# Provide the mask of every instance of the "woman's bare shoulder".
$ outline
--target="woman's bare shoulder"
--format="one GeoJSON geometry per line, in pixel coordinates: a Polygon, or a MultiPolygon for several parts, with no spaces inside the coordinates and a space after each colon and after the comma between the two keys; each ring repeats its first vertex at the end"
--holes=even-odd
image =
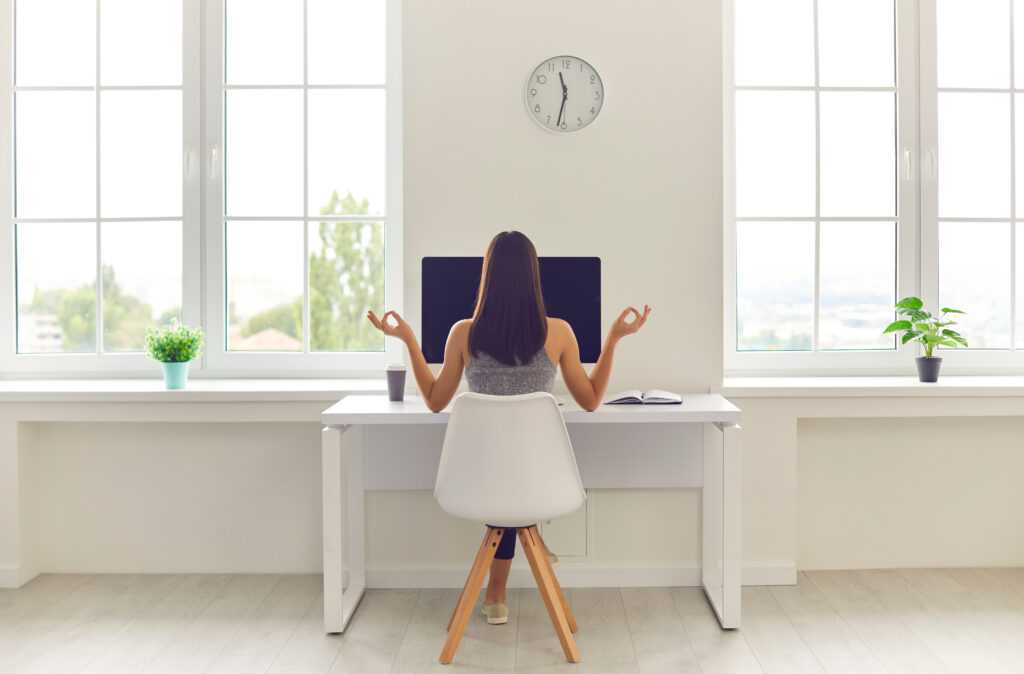
{"type": "Polygon", "coordinates": [[[572,328],[568,322],[559,318],[549,317],[547,318],[548,324],[548,329],[560,335],[572,334],[572,328]]]}
{"type": "Polygon", "coordinates": [[[472,319],[464,319],[458,321],[453,324],[450,333],[450,338],[462,339],[463,340],[467,339],[472,325],[472,319]]]}

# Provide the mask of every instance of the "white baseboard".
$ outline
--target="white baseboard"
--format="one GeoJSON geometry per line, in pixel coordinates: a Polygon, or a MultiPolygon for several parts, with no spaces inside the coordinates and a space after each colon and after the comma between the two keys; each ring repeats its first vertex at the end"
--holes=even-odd
{"type": "Polygon", "coordinates": [[[31,570],[26,567],[18,565],[12,566],[0,566],[0,589],[16,589],[21,587],[37,576],[38,572],[31,570]]]}
{"type": "MultiPolygon", "coordinates": [[[[698,587],[701,583],[700,567],[695,561],[678,566],[602,566],[566,561],[555,568],[560,582],[565,587],[698,587]]],[[[424,588],[459,588],[463,586],[468,568],[459,566],[440,566],[436,567],[379,567],[367,569],[367,584],[370,588],[393,589],[424,588]]],[[[794,585],[798,575],[794,564],[783,562],[755,562],[744,566],[743,577],[744,585],[794,585]]],[[[512,567],[508,586],[515,588],[534,587],[534,581],[528,568],[512,567]]]]}

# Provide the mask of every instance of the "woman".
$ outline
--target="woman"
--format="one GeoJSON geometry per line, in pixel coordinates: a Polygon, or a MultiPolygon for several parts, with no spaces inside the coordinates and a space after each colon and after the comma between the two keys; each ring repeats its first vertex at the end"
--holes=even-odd
{"type": "MultiPolygon", "coordinates": [[[[400,338],[407,347],[417,384],[428,407],[436,413],[446,407],[455,394],[464,371],[471,391],[495,395],[509,395],[551,390],[556,371],[560,367],[567,388],[578,404],[589,412],[601,405],[611,371],[615,349],[621,338],[640,331],[652,311],[646,304],[642,313],[631,306],[624,310],[611,327],[597,363],[589,376],[582,366],[577,340],[568,322],[546,316],[541,287],[538,258],[533,244],[523,233],[511,231],[499,233],[491,242],[484,259],[477,304],[472,318],[457,322],[452,328],[446,344],[442,368],[437,378],[433,375],[410,327],[396,312],[390,311],[379,317],[371,310],[366,317],[386,335],[400,338]]],[[[516,532],[510,528],[503,537],[491,568],[484,609],[489,624],[507,623],[506,586],[515,547],[516,532]]]]}

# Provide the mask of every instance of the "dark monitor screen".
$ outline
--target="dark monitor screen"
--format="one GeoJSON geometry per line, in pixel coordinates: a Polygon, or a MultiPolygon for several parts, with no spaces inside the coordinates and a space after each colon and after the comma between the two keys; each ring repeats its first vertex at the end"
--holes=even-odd
{"type": "MultiPolygon", "coordinates": [[[[539,264],[545,305],[549,316],[566,320],[576,333],[582,362],[595,363],[600,355],[601,343],[601,278],[600,257],[540,257],[539,264]]],[[[482,257],[425,257],[422,262],[422,350],[429,363],[443,363],[444,348],[452,325],[457,321],[471,317],[475,306],[482,266],[482,257]]]]}

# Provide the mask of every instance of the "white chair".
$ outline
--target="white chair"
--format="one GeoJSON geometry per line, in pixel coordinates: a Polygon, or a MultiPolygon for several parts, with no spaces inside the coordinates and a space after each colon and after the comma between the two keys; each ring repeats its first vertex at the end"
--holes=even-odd
{"type": "Polygon", "coordinates": [[[568,661],[581,661],[573,635],[577,628],[575,619],[560,587],[536,526],[537,522],[569,514],[583,505],[585,496],[568,433],[554,396],[542,392],[504,397],[464,392],[455,399],[447,427],[434,494],[442,509],[451,515],[487,524],[487,530],[449,624],[447,639],[439,660],[445,665],[452,661],[506,527],[517,527],[521,544],[568,661]]]}

